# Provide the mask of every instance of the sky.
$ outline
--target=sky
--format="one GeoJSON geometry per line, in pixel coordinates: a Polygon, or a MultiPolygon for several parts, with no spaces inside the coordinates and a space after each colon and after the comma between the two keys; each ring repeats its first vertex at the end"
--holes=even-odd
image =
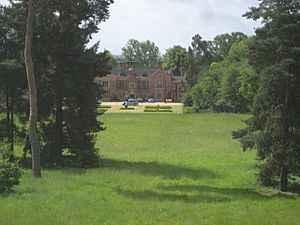
{"type": "MultiPolygon", "coordinates": [[[[245,12],[248,11],[249,7],[258,5],[258,0],[115,0],[115,3],[110,6],[110,18],[106,21],[100,24],[100,31],[94,35],[91,44],[100,41],[100,50],[108,50],[117,55],[121,54],[121,48],[124,47],[129,39],[136,39],[140,41],[151,40],[159,47],[161,54],[165,53],[166,49],[173,47],[175,45],[180,45],[186,48],[190,45],[192,38],[195,34],[199,34],[206,40],[212,40],[216,35],[238,31],[242,32],[248,35],[254,34],[254,29],[260,26],[260,24],[242,17],[245,12]]],[[[5,0],[0,0],[2,4],[8,2],[5,0]]]]}

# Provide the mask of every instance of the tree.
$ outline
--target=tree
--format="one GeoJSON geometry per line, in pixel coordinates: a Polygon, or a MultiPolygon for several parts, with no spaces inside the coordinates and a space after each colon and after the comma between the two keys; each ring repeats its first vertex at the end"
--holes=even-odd
{"type": "Polygon", "coordinates": [[[25,96],[26,82],[22,60],[21,52],[22,52],[24,44],[20,44],[25,40],[21,39],[18,39],[18,36],[14,29],[11,29],[11,26],[14,22],[9,15],[10,8],[6,7],[0,6],[0,70],[0,113],[5,113],[6,117],[0,119],[0,141],[9,145],[9,157],[10,161],[14,161],[14,145],[16,138],[21,138],[20,125],[21,123],[15,123],[15,117],[17,117],[19,121],[23,121],[26,116],[27,100],[23,97],[25,96]]]}
{"type": "Polygon", "coordinates": [[[250,62],[260,73],[260,79],[258,80],[259,88],[254,103],[252,113],[253,117],[246,121],[247,127],[233,133],[234,138],[239,138],[244,150],[255,148],[261,164],[259,175],[259,180],[266,185],[279,184],[280,191],[287,191],[289,176],[300,176],[300,120],[299,116],[300,112],[300,54],[300,2],[291,0],[262,0],[258,7],[252,7],[250,11],[244,15],[255,20],[261,19],[264,26],[256,30],[256,35],[250,49],[250,62]]]}
{"type": "Polygon", "coordinates": [[[196,84],[198,80],[201,75],[210,65],[214,60],[213,54],[212,53],[209,48],[209,43],[206,41],[201,39],[203,38],[198,34],[192,37],[192,39],[191,45],[188,49],[185,60],[184,67],[185,76],[190,89],[196,84]]]}
{"type": "Polygon", "coordinates": [[[40,113],[43,142],[42,160],[45,164],[52,165],[60,165],[65,163],[65,155],[72,159],[73,165],[85,167],[95,165],[98,159],[95,147],[95,134],[103,129],[100,122],[97,119],[97,100],[99,97],[99,88],[94,81],[96,77],[107,73],[109,69],[108,65],[110,58],[108,52],[101,53],[97,53],[98,44],[88,48],[86,47],[90,39],[92,34],[98,31],[98,24],[106,20],[109,16],[108,6],[114,1],[108,0],[99,0],[95,1],[79,0],[74,1],[37,1],[38,13],[36,17],[35,50],[36,61],[39,62],[37,69],[39,75],[38,79],[40,98],[40,113]]]}
{"type": "Polygon", "coordinates": [[[33,0],[28,0],[28,15],[26,25],[25,47],[24,51],[24,55],[26,71],[28,83],[28,87],[30,96],[30,107],[29,128],[29,132],[30,142],[32,153],[32,168],[33,176],[37,178],[41,177],[40,154],[40,148],[37,131],[37,94],[35,77],[33,61],[32,56],[32,46],[33,28],[34,8],[33,4],[33,0]]]}
{"type": "Polygon", "coordinates": [[[251,38],[246,38],[232,45],[228,54],[221,62],[213,62],[206,71],[202,72],[201,76],[197,83],[192,90],[193,97],[195,106],[200,110],[209,110],[225,112],[229,112],[242,113],[249,112],[257,89],[257,74],[253,67],[249,65],[249,47],[252,41],[251,38]]]}
{"type": "Polygon", "coordinates": [[[184,65],[184,61],[187,53],[186,49],[182,47],[179,45],[175,45],[174,47],[167,49],[166,53],[163,60],[167,67],[167,68],[171,70],[173,74],[177,75],[181,75],[183,71],[184,65]]]}
{"type": "Polygon", "coordinates": [[[139,41],[134,39],[130,39],[127,43],[125,47],[122,48],[122,54],[123,58],[127,61],[134,62],[136,62],[142,66],[148,66],[152,64],[152,63],[156,63],[160,60],[159,49],[155,44],[155,43],[150,41],[150,40],[143,41],[139,41]]]}
{"type": "Polygon", "coordinates": [[[235,43],[239,42],[248,36],[240,32],[233,32],[230,34],[227,33],[218,35],[213,39],[214,40],[209,42],[209,48],[210,46],[212,53],[213,51],[214,58],[215,56],[218,60],[222,60],[226,58],[228,55],[232,45],[235,43]]]}
{"type": "MultiPolygon", "coordinates": [[[[108,7],[114,2],[110,0],[102,0],[90,1],[86,0],[64,1],[57,0],[51,1],[35,0],[34,5],[35,9],[33,25],[35,29],[32,35],[32,52],[36,77],[38,99],[37,100],[39,115],[38,120],[41,137],[42,163],[50,165],[61,165],[65,162],[71,162],[76,166],[93,166],[98,158],[95,146],[95,133],[103,129],[102,123],[97,120],[97,101],[101,93],[101,89],[94,81],[96,77],[107,73],[113,63],[108,52],[97,53],[98,44],[88,48],[87,46],[92,34],[97,32],[99,23],[106,20],[109,16],[108,7]],[[65,160],[66,156],[70,157],[65,160]]],[[[22,46],[24,45],[25,25],[24,21],[26,17],[27,7],[27,0],[14,1],[10,0],[11,4],[5,8],[5,13],[11,22],[7,25],[7,30],[12,32],[16,37],[16,41],[22,46]]],[[[28,149],[29,140],[25,145],[25,150],[28,149]]],[[[0,44],[3,36],[1,27],[1,33],[0,44]]],[[[0,56],[3,50],[0,46],[0,56]]],[[[20,59],[20,65],[24,64],[20,59]]],[[[4,56],[4,61],[8,56],[4,56]]]]}

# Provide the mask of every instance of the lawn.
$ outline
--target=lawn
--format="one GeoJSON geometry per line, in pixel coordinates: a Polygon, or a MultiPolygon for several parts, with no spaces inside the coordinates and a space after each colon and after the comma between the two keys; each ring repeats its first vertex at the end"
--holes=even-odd
{"type": "Polygon", "coordinates": [[[292,194],[288,195],[278,194],[275,190],[260,187],[255,181],[255,152],[242,152],[238,142],[231,139],[231,131],[244,125],[240,121],[246,116],[226,114],[203,114],[195,115],[173,114],[106,114],[101,117],[108,129],[98,136],[97,145],[102,156],[101,167],[96,169],[82,170],[75,169],[53,170],[43,171],[43,179],[35,180],[30,176],[30,172],[26,171],[22,178],[20,186],[16,187],[14,193],[0,198],[0,225],[145,225],[212,225],[300,225],[300,198],[292,194]]]}

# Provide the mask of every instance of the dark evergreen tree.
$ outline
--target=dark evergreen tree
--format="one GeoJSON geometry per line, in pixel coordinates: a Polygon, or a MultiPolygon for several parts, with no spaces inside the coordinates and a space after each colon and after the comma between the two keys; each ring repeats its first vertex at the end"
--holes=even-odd
{"type": "MultiPolygon", "coordinates": [[[[114,1],[106,0],[87,1],[89,0],[47,1],[35,0],[35,10],[33,44],[33,56],[37,78],[39,122],[39,128],[42,135],[42,159],[44,164],[61,165],[64,161],[64,156],[69,156],[76,162],[72,165],[81,166],[91,166],[98,160],[94,145],[95,133],[101,130],[101,122],[97,121],[96,107],[100,89],[94,82],[95,77],[106,74],[110,57],[108,52],[97,53],[97,45],[90,48],[87,47],[93,33],[97,33],[99,23],[106,20],[109,15],[108,7],[114,1]]],[[[25,33],[25,24],[27,1],[18,1],[10,0],[11,5],[7,7],[11,20],[16,22],[9,26],[23,42],[25,33]]]]}
{"type": "Polygon", "coordinates": [[[246,122],[247,126],[246,128],[233,133],[235,138],[240,138],[244,150],[253,148],[257,149],[258,158],[262,164],[260,169],[259,178],[262,183],[268,185],[279,183],[279,189],[287,192],[289,176],[300,176],[300,166],[300,72],[300,2],[293,0],[262,0],[259,6],[251,8],[250,12],[246,13],[247,18],[261,19],[264,26],[256,30],[256,36],[250,50],[250,56],[251,62],[260,73],[259,88],[252,110],[253,117],[246,122]]]}
{"type": "Polygon", "coordinates": [[[37,31],[36,32],[36,59],[39,63],[40,78],[39,83],[41,96],[40,101],[40,107],[44,116],[43,125],[43,130],[45,146],[43,150],[44,162],[55,164],[62,164],[63,151],[68,154],[74,157],[79,166],[91,166],[96,162],[97,156],[94,147],[94,141],[95,133],[101,130],[101,123],[96,120],[96,112],[98,92],[98,88],[94,81],[95,77],[106,73],[108,69],[106,65],[109,58],[107,57],[108,53],[96,54],[96,46],[89,49],[86,48],[92,34],[98,31],[97,25],[102,21],[108,18],[108,6],[113,2],[109,0],[88,1],[84,0],[79,0],[75,1],[54,1],[48,2],[42,1],[38,1],[38,12],[36,20],[37,31]]]}
{"type": "MultiPolygon", "coordinates": [[[[0,138],[3,143],[4,139],[9,145],[9,155],[10,161],[14,161],[14,147],[15,139],[21,137],[20,132],[21,127],[16,125],[15,118],[22,122],[25,117],[26,113],[25,107],[26,103],[25,92],[26,83],[21,54],[22,45],[19,40],[16,30],[11,28],[15,21],[11,20],[9,8],[0,6],[0,78],[0,113],[3,113],[7,116],[4,118],[0,118],[0,138]]],[[[18,124],[23,124],[19,122],[18,124]]]]}

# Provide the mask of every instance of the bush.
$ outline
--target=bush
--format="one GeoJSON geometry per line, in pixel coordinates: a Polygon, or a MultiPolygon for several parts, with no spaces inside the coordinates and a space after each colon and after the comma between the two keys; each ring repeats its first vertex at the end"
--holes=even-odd
{"type": "Polygon", "coordinates": [[[194,106],[190,107],[186,106],[188,107],[184,107],[183,112],[186,114],[193,114],[198,112],[198,109],[195,107],[194,106]]]}
{"type": "Polygon", "coordinates": [[[144,112],[157,112],[157,109],[145,109],[144,112]]]}
{"type": "Polygon", "coordinates": [[[193,104],[193,96],[191,92],[186,92],[184,96],[184,101],[183,99],[184,106],[187,106],[191,107],[193,104]]]}
{"type": "Polygon", "coordinates": [[[158,113],[159,112],[174,112],[170,109],[159,109],[158,113]]]}
{"type": "Polygon", "coordinates": [[[167,110],[171,110],[173,108],[170,106],[160,106],[159,109],[162,110],[160,109],[167,110]]]}
{"type": "Polygon", "coordinates": [[[120,108],[120,110],[134,110],[136,108],[130,107],[126,108],[120,108]]]}
{"type": "Polygon", "coordinates": [[[21,174],[20,168],[14,164],[10,163],[0,163],[0,193],[6,193],[11,191],[14,185],[18,185],[21,174]]]}
{"type": "Polygon", "coordinates": [[[108,109],[112,107],[109,105],[101,105],[97,108],[104,109],[108,109]]]}

